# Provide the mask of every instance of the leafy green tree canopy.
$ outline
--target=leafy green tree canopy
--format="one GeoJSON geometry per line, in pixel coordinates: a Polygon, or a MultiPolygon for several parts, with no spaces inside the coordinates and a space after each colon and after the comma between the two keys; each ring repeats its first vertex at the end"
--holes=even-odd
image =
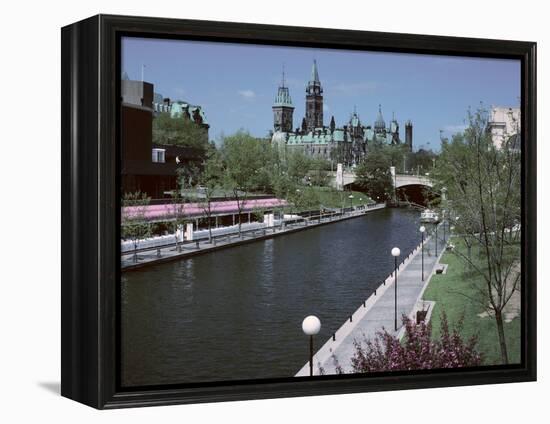
{"type": "Polygon", "coordinates": [[[224,138],[220,150],[221,158],[224,167],[223,172],[226,186],[243,191],[252,191],[264,187],[266,183],[266,176],[267,172],[266,167],[269,163],[268,159],[270,154],[271,146],[263,140],[253,137],[248,132],[240,131],[235,134],[224,138]]]}
{"type": "Polygon", "coordinates": [[[391,177],[390,168],[392,165],[392,157],[387,148],[373,148],[367,155],[363,162],[358,165],[355,170],[356,176],[356,184],[361,190],[369,195],[373,199],[377,201],[383,201],[388,199],[391,195],[393,188],[391,177]]]}
{"type": "Polygon", "coordinates": [[[170,113],[164,112],[156,116],[153,121],[153,142],[159,144],[170,145],[200,149],[206,149],[208,144],[207,132],[206,129],[195,123],[192,119],[185,117],[171,117],[170,113]]]}

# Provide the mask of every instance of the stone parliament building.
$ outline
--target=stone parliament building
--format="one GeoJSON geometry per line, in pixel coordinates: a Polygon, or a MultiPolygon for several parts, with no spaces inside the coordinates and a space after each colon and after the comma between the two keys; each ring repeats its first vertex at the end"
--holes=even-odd
{"type": "MultiPolygon", "coordinates": [[[[324,126],[323,107],[323,89],[320,81],[317,64],[314,59],[310,79],[306,88],[306,102],[305,115],[299,128],[293,129],[293,116],[294,108],[288,87],[285,86],[284,75],[272,107],[274,120],[273,133],[271,140],[283,154],[287,151],[299,149],[307,155],[332,161],[343,164],[348,167],[352,167],[358,164],[367,153],[370,146],[377,144],[387,144],[396,145],[402,143],[399,133],[399,126],[395,116],[387,126],[380,105],[378,116],[373,126],[363,124],[355,109],[348,123],[342,126],[336,126],[333,116],[328,126],[324,126]]],[[[405,124],[405,143],[412,152],[412,123],[409,119],[405,124]]]]}

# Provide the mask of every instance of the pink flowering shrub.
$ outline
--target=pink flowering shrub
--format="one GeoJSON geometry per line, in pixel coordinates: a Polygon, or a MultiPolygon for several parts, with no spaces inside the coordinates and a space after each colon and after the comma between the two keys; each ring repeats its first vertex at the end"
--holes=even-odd
{"type": "Polygon", "coordinates": [[[352,360],[353,372],[367,372],[448,368],[468,367],[482,365],[482,356],[476,349],[478,340],[476,335],[465,341],[461,337],[462,320],[450,331],[446,315],[443,313],[441,319],[441,335],[439,340],[432,340],[431,324],[419,323],[418,325],[404,315],[405,335],[402,342],[385,330],[378,332],[373,342],[367,339],[363,345],[355,341],[356,352],[352,360]]]}

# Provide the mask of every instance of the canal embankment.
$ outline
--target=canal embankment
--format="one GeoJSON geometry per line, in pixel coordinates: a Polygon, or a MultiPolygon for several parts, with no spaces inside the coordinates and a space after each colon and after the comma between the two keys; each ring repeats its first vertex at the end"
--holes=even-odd
{"type": "MultiPolygon", "coordinates": [[[[422,302],[422,296],[432,278],[439,266],[440,259],[445,250],[447,240],[441,237],[436,240],[433,234],[424,243],[424,250],[421,243],[411,251],[402,255],[402,260],[397,269],[397,331],[395,327],[396,306],[395,297],[396,274],[392,272],[356,310],[350,314],[345,323],[336,331],[332,335],[313,356],[314,375],[348,373],[353,373],[352,359],[356,351],[356,344],[364,342],[368,339],[373,340],[379,332],[385,330],[399,338],[403,337],[404,329],[401,316],[405,315],[414,320],[417,310],[427,310],[426,320],[430,319],[434,306],[434,302],[422,302]]],[[[296,373],[296,377],[309,376],[309,361],[296,373]]]]}
{"type": "Polygon", "coordinates": [[[211,239],[198,239],[190,242],[180,243],[176,246],[175,242],[162,246],[137,250],[136,252],[130,251],[121,252],[121,271],[128,271],[137,270],[145,267],[182,259],[239,245],[250,243],[331,224],[360,217],[371,212],[385,208],[386,204],[368,204],[361,207],[355,207],[339,213],[328,213],[297,219],[289,220],[278,225],[259,227],[244,231],[216,236],[211,239]]]}

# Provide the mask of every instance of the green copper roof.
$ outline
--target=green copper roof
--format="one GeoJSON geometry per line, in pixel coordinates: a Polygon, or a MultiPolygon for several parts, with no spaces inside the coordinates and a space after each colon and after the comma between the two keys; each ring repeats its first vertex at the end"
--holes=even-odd
{"type": "Polygon", "coordinates": [[[172,118],[174,118],[181,115],[183,112],[183,108],[181,104],[179,103],[172,103],[170,110],[170,114],[172,118]]]}
{"type": "Polygon", "coordinates": [[[170,110],[170,114],[172,118],[175,118],[182,115],[184,110],[186,110],[189,112],[189,116],[193,117],[195,110],[198,110],[199,115],[202,119],[202,124],[209,125],[204,111],[200,106],[191,105],[187,103],[181,102],[183,103],[177,102],[172,103],[170,110]]]}
{"type": "Polygon", "coordinates": [[[278,87],[278,92],[274,102],[273,106],[280,106],[289,107],[293,108],[292,100],[289,91],[288,87],[282,86],[278,87]]]}
{"type": "Polygon", "coordinates": [[[315,134],[311,133],[301,135],[293,134],[289,135],[288,140],[288,145],[312,144],[329,144],[332,140],[331,133],[323,134],[315,134]]]}
{"type": "Polygon", "coordinates": [[[364,131],[364,137],[365,141],[373,141],[374,137],[374,131],[370,128],[369,128],[364,131]]]}
{"type": "Polygon", "coordinates": [[[341,129],[336,129],[333,133],[333,137],[335,142],[343,142],[344,140],[344,131],[341,129]]]}

